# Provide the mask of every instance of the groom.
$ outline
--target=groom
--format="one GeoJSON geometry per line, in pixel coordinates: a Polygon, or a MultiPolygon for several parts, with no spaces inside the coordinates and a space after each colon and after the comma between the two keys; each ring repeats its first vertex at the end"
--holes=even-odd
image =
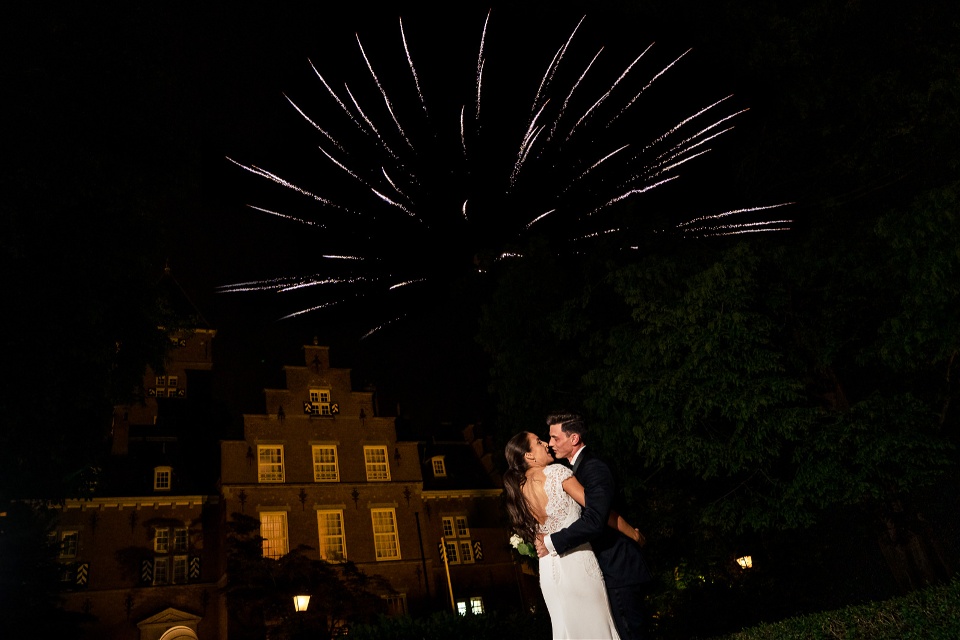
{"type": "Polygon", "coordinates": [[[558,412],[548,416],[546,421],[549,428],[549,442],[556,458],[568,460],[575,476],[584,487],[586,504],[579,519],[568,527],[537,540],[536,546],[540,557],[551,554],[562,554],[586,542],[590,542],[602,571],[613,617],[622,640],[640,640],[644,624],[643,603],[643,588],[652,578],[639,545],[607,525],[608,518],[615,491],[615,485],[609,466],[585,449],[584,436],[587,428],[581,415],[568,412],[558,412]]]}

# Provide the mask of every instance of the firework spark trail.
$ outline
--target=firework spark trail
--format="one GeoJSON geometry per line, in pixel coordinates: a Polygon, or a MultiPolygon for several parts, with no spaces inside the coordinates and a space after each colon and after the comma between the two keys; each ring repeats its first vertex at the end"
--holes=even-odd
{"type": "Polygon", "coordinates": [[[652,42],[623,72],[620,76],[600,98],[587,110],[575,124],[567,135],[565,140],[569,141],[578,127],[587,120],[591,113],[605,101],[612,94],[614,90],[627,75],[630,71],[652,47],[652,42]]]}
{"type": "Polygon", "coordinates": [[[476,99],[475,118],[479,123],[480,113],[480,106],[482,79],[482,74],[485,63],[485,45],[487,32],[492,8],[488,13],[484,23],[480,43],[478,55],[476,78],[476,99]]]}
{"type": "MultiPolygon", "coordinates": [[[[317,287],[336,299],[283,316],[291,318],[344,303],[341,287],[354,287],[357,298],[397,291],[429,292],[423,287],[446,282],[468,261],[451,262],[447,246],[473,257],[476,271],[487,270],[475,256],[494,256],[493,262],[524,255],[503,247],[508,242],[527,239],[530,228],[550,220],[545,226],[572,254],[582,254],[590,242],[605,236],[640,231],[604,223],[597,214],[634,196],[650,192],[680,177],[679,167],[707,153],[711,142],[734,127],[723,124],[747,109],[713,118],[728,96],[699,109],[678,122],[652,123],[642,131],[632,107],[648,89],[690,53],[690,48],[648,77],[638,71],[654,42],[628,63],[612,83],[602,79],[596,95],[588,87],[597,77],[603,45],[581,69],[575,49],[585,18],[581,18],[547,65],[526,114],[526,99],[520,99],[517,125],[526,121],[519,146],[488,136],[512,129],[489,125],[492,94],[488,88],[488,32],[492,12],[487,11],[476,57],[475,87],[465,86],[465,97],[458,97],[461,156],[457,150],[453,110],[447,127],[436,120],[436,108],[429,109],[402,18],[399,23],[403,52],[413,80],[401,79],[408,88],[398,95],[390,83],[384,85],[357,33],[359,52],[388,111],[384,113],[369,82],[362,82],[363,92],[353,93],[346,82],[338,95],[310,59],[309,66],[351,124],[325,130],[284,93],[284,97],[302,118],[324,138],[317,147],[338,169],[346,173],[363,188],[353,190],[359,214],[258,167],[228,160],[247,171],[332,208],[363,218],[349,218],[363,234],[325,234],[325,241],[367,242],[361,250],[367,257],[327,254],[325,258],[361,261],[349,277],[330,274],[249,282],[221,287],[221,291],[298,291],[317,287]],[[400,228],[368,223],[385,207],[419,223],[400,228]],[[493,246],[474,247],[475,238],[489,235],[468,233],[476,224],[488,224],[498,235],[493,246]],[[470,225],[458,244],[442,232],[452,221],[470,225]],[[401,94],[421,103],[411,111],[398,110],[393,100],[401,94]],[[358,141],[358,149],[339,142],[330,132],[339,132],[342,141],[358,141]],[[487,184],[493,169],[506,184],[487,184]],[[487,141],[508,143],[502,151],[487,141]],[[415,173],[431,178],[421,186],[415,173]],[[645,130],[653,134],[638,141],[637,134],[645,130]],[[426,134],[439,144],[424,144],[426,134]],[[700,117],[709,125],[690,124],[700,117]],[[494,217],[506,212],[517,213],[510,217],[494,217]],[[413,254],[426,260],[407,260],[413,254]],[[424,118],[415,115],[422,107],[424,118]],[[473,201],[474,192],[484,195],[473,201]]],[[[785,204],[731,210],[701,217],[651,233],[673,233],[687,238],[788,230],[791,220],[737,222],[726,217],[781,207],[785,204]]],[[[324,228],[324,224],[250,205],[253,209],[284,219],[324,228]]],[[[405,316],[401,315],[367,332],[364,339],[405,316]]],[[[412,293],[404,293],[394,301],[405,301],[412,293]]]]}
{"type": "Polygon", "coordinates": [[[630,146],[628,143],[615,150],[594,163],[577,177],[573,179],[569,185],[564,189],[564,193],[572,187],[574,183],[583,179],[591,172],[600,165],[609,159],[630,146]]]}
{"type": "Polygon", "coordinates": [[[254,174],[268,179],[280,185],[309,197],[325,205],[351,213],[356,213],[327,199],[312,193],[284,179],[258,167],[252,165],[248,166],[238,162],[229,157],[225,158],[237,166],[254,174]]]}
{"type": "Polygon", "coordinates": [[[326,226],[320,223],[310,221],[293,215],[285,214],[275,211],[249,204],[246,207],[271,215],[303,224],[317,227],[321,229],[326,229],[326,226]]]}
{"type": "Polygon", "coordinates": [[[525,225],[525,228],[528,229],[532,227],[536,223],[541,220],[545,218],[556,211],[556,209],[552,209],[547,211],[535,218],[525,225]]]}
{"type": "Polygon", "coordinates": [[[377,139],[384,150],[395,160],[400,162],[400,157],[386,142],[381,135],[379,131],[363,110],[345,82],[344,87],[351,101],[357,110],[358,113],[370,129],[372,133],[377,139]]]}
{"type": "Polygon", "coordinates": [[[316,75],[320,80],[329,93],[347,116],[356,126],[361,131],[366,134],[370,133],[364,128],[362,123],[357,119],[347,106],[333,90],[313,63],[311,59],[308,58],[308,63],[316,75]]]}
{"type": "Polygon", "coordinates": [[[278,320],[284,320],[289,319],[319,310],[337,305],[344,301],[341,300],[325,303],[308,308],[303,309],[283,316],[278,320]]]}
{"type": "Polygon", "coordinates": [[[750,213],[782,207],[794,204],[794,202],[785,202],[778,204],[737,209],[715,214],[707,215],[692,219],[677,225],[678,228],[684,227],[688,225],[707,220],[720,219],[732,215],[744,213],[750,213]]]}
{"type": "Polygon", "coordinates": [[[616,120],[625,113],[646,90],[659,78],[677,63],[682,58],[692,50],[692,48],[686,51],[665,67],[652,78],[624,107],[618,114],[607,123],[607,127],[611,126],[615,120],[616,120]]]}
{"type": "Polygon", "coordinates": [[[227,293],[262,291],[288,291],[305,287],[332,284],[354,284],[369,280],[363,277],[353,278],[332,278],[319,275],[309,277],[300,277],[296,276],[250,281],[217,287],[218,292],[227,293]]]}
{"type": "Polygon", "coordinates": [[[427,281],[427,278],[419,278],[421,279],[410,280],[394,284],[389,287],[388,286],[388,290],[394,290],[406,286],[418,283],[427,281]]]}
{"type": "MultiPolygon", "coordinates": [[[[772,225],[781,225],[790,224],[794,221],[786,218],[780,220],[776,220],[757,222],[733,224],[711,226],[684,228],[684,233],[693,233],[705,231],[714,231],[726,229],[740,229],[745,230],[752,229],[758,231],[782,230],[782,227],[772,228],[772,225]]],[[[728,233],[723,235],[730,235],[728,233]]]]}
{"type": "Polygon", "coordinates": [[[518,158],[510,177],[510,185],[513,187],[520,170],[533,146],[534,142],[545,127],[537,125],[538,120],[549,103],[548,99],[531,120],[518,152],[518,158]]]}
{"type": "MultiPolygon", "coordinates": [[[[652,148],[674,133],[686,124],[720,104],[731,98],[732,95],[720,99],[709,105],[703,108],[679,122],[646,146],[645,150],[652,148]]],[[[734,116],[730,115],[710,126],[715,126],[721,122],[734,116]]]]}
{"type": "Polygon", "coordinates": [[[407,316],[404,314],[393,319],[385,322],[371,329],[360,338],[362,340],[366,339],[375,333],[382,330],[389,325],[394,323],[407,316]]]}
{"type": "Polygon", "coordinates": [[[720,233],[704,234],[698,237],[706,238],[709,237],[716,237],[736,235],[740,235],[750,233],[756,233],[771,232],[786,231],[790,230],[790,226],[784,227],[769,228],[755,229],[744,229],[733,231],[720,233]]]}
{"type": "MultiPolygon", "coordinates": [[[[734,127],[729,127],[712,135],[697,141],[688,146],[684,146],[698,136],[703,133],[706,129],[674,146],[674,147],[658,156],[654,162],[648,168],[654,171],[649,172],[651,176],[656,176],[663,172],[663,166],[681,156],[707,143],[725,133],[731,131],[734,127]]],[[[638,174],[634,179],[639,178],[638,174]]]]}
{"type": "Polygon", "coordinates": [[[560,121],[565,113],[573,94],[580,85],[602,52],[604,47],[601,47],[588,64],[575,83],[573,84],[562,105],[552,127],[550,134],[546,142],[548,142],[553,139],[560,121]]]}
{"type": "Polygon", "coordinates": [[[653,189],[678,178],[680,176],[673,176],[655,183],[641,188],[633,189],[611,199],[601,206],[586,214],[586,216],[591,216],[601,210],[620,202],[633,195],[649,192],[653,189]]]}
{"type": "Polygon", "coordinates": [[[393,109],[393,105],[375,72],[371,63],[363,47],[358,34],[356,34],[357,41],[361,54],[374,81],[382,96],[388,111],[399,132],[406,142],[412,151],[416,152],[415,148],[398,120],[393,109]]]}
{"type": "Polygon", "coordinates": [[[311,125],[319,132],[323,135],[341,151],[345,151],[338,141],[335,139],[326,131],[305,114],[299,106],[284,92],[283,95],[295,110],[311,125]]]}
{"type": "Polygon", "coordinates": [[[565,54],[574,36],[587,16],[583,16],[573,30],[565,43],[560,47],[549,65],[547,70],[535,95],[531,108],[531,117],[537,110],[537,106],[543,94],[548,88],[553,79],[557,69],[565,54]]]}
{"type": "Polygon", "coordinates": [[[384,177],[397,194],[405,199],[409,203],[412,205],[412,199],[403,192],[391,178],[384,167],[381,167],[381,171],[384,177]]]}
{"type": "Polygon", "coordinates": [[[408,45],[403,27],[403,22],[402,17],[399,19],[401,36],[406,57],[414,82],[424,113],[429,120],[429,114],[427,107],[419,81],[419,79],[408,45]]]}

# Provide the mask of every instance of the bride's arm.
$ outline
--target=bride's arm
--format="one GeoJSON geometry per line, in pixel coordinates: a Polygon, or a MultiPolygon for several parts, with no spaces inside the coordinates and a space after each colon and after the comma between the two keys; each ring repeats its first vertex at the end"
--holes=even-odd
{"type": "MultiPolygon", "coordinates": [[[[608,519],[607,524],[633,540],[642,546],[644,545],[645,539],[638,529],[634,528],[615,511],[611,508],[608,519]]],[[[575,476],[571,476],[562,483],[564,491],[574,499],[581,507],[585,507],[585,493],[582,485],[575,476]]]]}

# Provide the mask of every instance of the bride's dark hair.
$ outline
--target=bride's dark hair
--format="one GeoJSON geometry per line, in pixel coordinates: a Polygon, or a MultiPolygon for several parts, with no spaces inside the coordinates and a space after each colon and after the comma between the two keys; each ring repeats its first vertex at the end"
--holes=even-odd
{"type": "Polygon", "coordinates": [[[512,437],[508,442],[505,448],[505,456],[508,468],[503,477],[507,512],[514,531],[527,542],[533,542],[536,536],[538,523],[529,508],[522,492],[522,488],[526,481],[526,471],[528,466],[525,454],[530,452],[529,432],[521,432],[512,437]]]}

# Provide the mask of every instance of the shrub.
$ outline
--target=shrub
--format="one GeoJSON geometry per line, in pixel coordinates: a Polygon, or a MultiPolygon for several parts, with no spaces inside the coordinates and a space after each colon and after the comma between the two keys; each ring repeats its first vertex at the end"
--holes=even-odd
{"type": "Polygon", "coordinates": [[[788,619],[781,622],[759,625],[715,640],[955,640],[960,637],[960,578],[954,578],[949,584],[917,591],[902,597],[880,602],[848,607],[843,609],[788,619]]]}

